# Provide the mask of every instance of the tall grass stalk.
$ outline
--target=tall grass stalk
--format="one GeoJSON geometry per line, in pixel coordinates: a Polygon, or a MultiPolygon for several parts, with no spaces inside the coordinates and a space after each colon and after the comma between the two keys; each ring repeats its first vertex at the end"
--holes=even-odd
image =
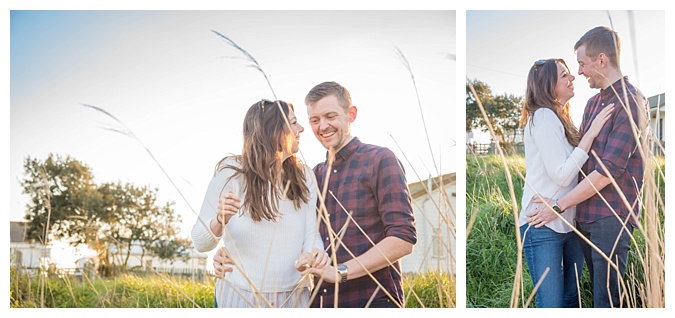
{"type": "MultiPolygon", "coordinates": [[[[43,181],[43,191],[39,193],[42,200],[47,214],[47,219],[45,227],[44,240],[42,244],[43,255],[46,254],[47,246],[49,242],[50,228],[51,210],[51,191],[48,180],[46,172],[44,168],[40,168],[39,171],[41,177],[43,181]]],[[[45,289],[47,273],[47,269],[40,263],[40,291],[41,295],[40,299],[41,303],[41,307],[44,307],[45,297],[45,289]]]]}

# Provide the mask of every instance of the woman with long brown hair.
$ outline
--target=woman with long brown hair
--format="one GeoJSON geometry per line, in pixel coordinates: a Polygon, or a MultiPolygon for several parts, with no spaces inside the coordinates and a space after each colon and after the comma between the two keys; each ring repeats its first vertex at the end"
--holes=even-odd
{"type": "Polygon", "coordinates": [[[597,116],[588,132],[581,137],[571,118],[569,100],[574,96],[573,77],[563,59],[537,60],[529,71],[520,124],[524,129],[526,173],[522,199],[522,207],[518,222],[523,243],[523,250],[533,284],[541,283],[536,292],[536,307],[579,307],[577,284],[582,271],[584,262],[577,235],[573,230],[574,224],[575,208],[571,208],[564,211],[552,212],[548,209],[536,216],[530,213],[538,208],[537,198],[551,198],[554,202],[575,187],[580,168],[588,158],[590,146],[611,114],[614,105],[610,105],[597,116]]]}
{"type": "Polygon", "coordinates": [[[305,130],[297,121],[292,104],[281,101],[270,101],[264,100],[251,105],[245,117],[243,127],[243,147],[241,155],[228,156],[219,161],[205,195],[198,219],[191,232],[196,249],[201,252],[212,251],[222,239],[225,257],[222,261],[225,269],[218,269],[215,297],[217,307],[309,307],[309,279],[302,280],[294,263],[303,253],[313,255],[313,262],[307,266],[323,267],[329,261],[323,250],[323,244],[317,234],[316,202],[317,198],[316,181],[313,171],[295,155],[299,149],[299,135],[305,130]]]}

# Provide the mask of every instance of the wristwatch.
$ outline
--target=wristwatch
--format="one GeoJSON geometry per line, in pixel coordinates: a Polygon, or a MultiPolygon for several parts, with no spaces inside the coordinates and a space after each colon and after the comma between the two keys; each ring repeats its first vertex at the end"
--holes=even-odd
{"type": "Polygon", "coordinates": [[[347,282],[348,273],[348,269],[347,266],[342,263],[339,263],[336,268],[341,277],[341,279],[340,283],[344,283],[347,282]]]}
{"type": "Polygon", "coordinates": [[[556,199],[553,201],[552,208],[553,210],[560,214],[561,213],[563,212],[559,206],[558,203],[558,199],[556,199]]]}

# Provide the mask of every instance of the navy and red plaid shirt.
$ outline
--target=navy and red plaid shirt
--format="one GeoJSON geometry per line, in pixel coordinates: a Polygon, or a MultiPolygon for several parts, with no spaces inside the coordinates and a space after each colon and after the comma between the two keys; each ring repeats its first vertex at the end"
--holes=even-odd
{"type": "MultiPolygon", "coordinates": [[[[643,94],[628,82],[628,78],[624,76],[625,91],[621,80],[619,80],[590,99],[585,108],[580,131],[582,135],[588,130],[593,120],[601,110],[613,102],[615,108],[612,115],[602,129],[593,143],[589,152],[589,160],[581,167],[586,176],[595,170],[605,176],[608,176],[591,151],[595,151],[609,173],[615,180],[621,191],[631,206],[631,210],[626,206],[619,193],[611,183],[600,191],[600,195],[596,194],[577,205],[576,214],[576,222],[588,223],[614,215],[612,210],[616,211],[621,217],[625,218],[633,211],[636,219],[630,218],[630,224],[635,225],[639,218],[640,206],[640,197],[643,181],[644,166],[633,131],[631,119],[639,130],[638,135],[643,135],[648,127],[648,103],[643,94]],[[627,99],[632,115],[632,120],[628,115],[625,105],[627,99]],[[608,202],[612,209],[609,208],[602,198],[608,202]]],[[[584,174],[579,173],[579,181],[583,180],[584,174]]]]}
{"type": "MultiPolygon", "coordinates": [[[[410,194],[403,167],[392,151],[386,148],[362,143],[356,136],[337,153],[329,172],[328,161],[318,164],[314,169],[321,192],[328,176],[325,206],[329,216],[331,228],[339,236],[343,233],[339,231],[348,221],[348,212],[352,213],[352,217],[341,240],[355,256],[361,255],[388,236],[394,236],[415,245],[417,239],[410,194]]],[[[360,308],[365,306],[371,298],[375,299],[387,297],[369,275],[361,277],[339,284],[338,307],[360,308]]],[[[400,264],[398,261],[387,267],[370,274],[401,304],[403,300],[403,290],[400,272],[400,264]]],[[[334,283],[323,282],[311,306],[329,308],[334,307],[334,283]]],[[[336,242],[337,250],[335,254],[338,263],[343,263],[353,258],[346,249],[336,242]]],[[[320,222],[320,233],[330,255],[330,235],[325,222],[320,222]]],[[[321,203],[319,198],[317,205],[321,209],[321,203]]]]}

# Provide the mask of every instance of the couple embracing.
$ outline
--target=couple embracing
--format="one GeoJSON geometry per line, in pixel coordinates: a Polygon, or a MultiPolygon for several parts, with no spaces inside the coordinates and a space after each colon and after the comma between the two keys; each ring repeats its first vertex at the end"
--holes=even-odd
{"type": "Polygon", "coordinates": [[[540,284],[536,292],[536,307],[581,307],[578,286],[585,260],[591,279],[594,307],[622,307],[622,294],[625,288],[622,284],[631,243],[632,230],[639,221],[640,199],[644,168],[638,144],[644,140],[648,119],[646,98],[622,74],[620,68],[620,41],[617,33],[608,27],[596,27],[584,34],[574,46],[578,64],[578,74],[586,78],[591,88],[601,89],[599,93],[589,99],[585,108],[580,129],[576,128],[571,120],[569,100],[574,96],[573,76],[563,59],[537,60],[529,71],[521,121],[524,131],[526,171],[521,210],[518,222],[523,244],[523,250],[533,284],[540,284]]]}
{"type": "Polygon", "coordinates": [[[218,278],[215,293],[215,307],[404,307],[400,259],[411,253],[417,238],[410,195],[403,167],[392,151],[383,147],[363,143],[351,134],[350,125],[356,119],[357,111],[346,88],[335,82],[324,82],[312,88],[305,98],[310,126],[316,138],[327,150],[326,160],[311,169],[295,155],[299,150],[299,138],[304,129],[299,123],[292,104],[282,101],[261,101],[251,105],[244,119],[242,154],[223,158],[218,164],[205,195],[198,219],[194,225],[191,234],[196,249],[201,252],[212,251],[222,242],[214,258],[214,269],[218,278]]]}

